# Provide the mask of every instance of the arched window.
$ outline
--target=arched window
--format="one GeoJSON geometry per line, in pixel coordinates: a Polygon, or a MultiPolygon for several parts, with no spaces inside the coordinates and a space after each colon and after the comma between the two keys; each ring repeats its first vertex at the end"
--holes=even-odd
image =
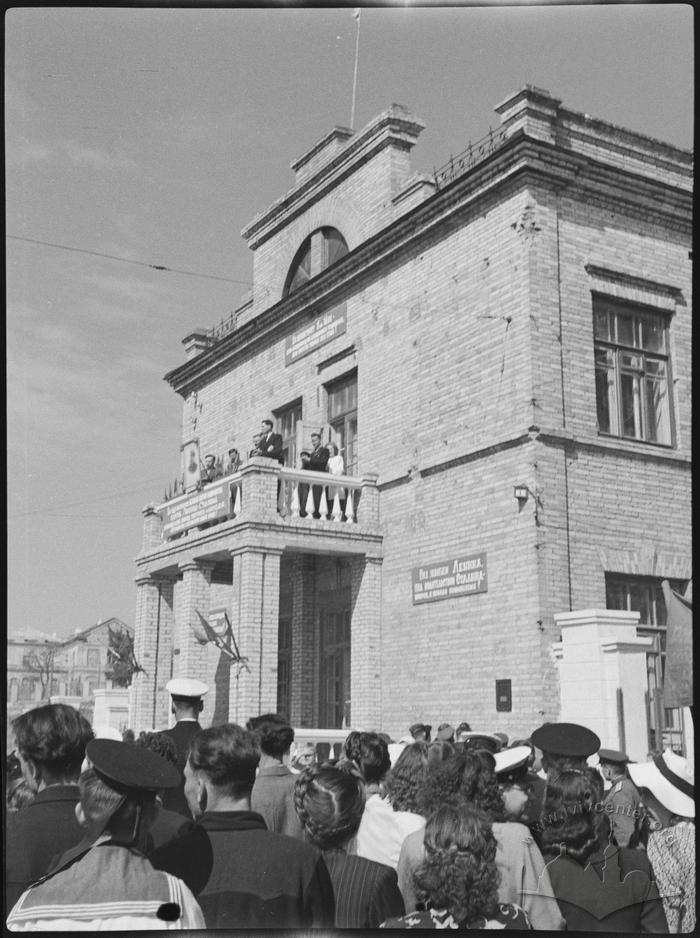
{"type": "Polygon", "coordinates": [[[313,232],[304,241],[296,253],[287,276],[282,296],[292,293],[348,253],[348,247],[343,237],[337,229],[330,227],[323,227],[313,232]]]}

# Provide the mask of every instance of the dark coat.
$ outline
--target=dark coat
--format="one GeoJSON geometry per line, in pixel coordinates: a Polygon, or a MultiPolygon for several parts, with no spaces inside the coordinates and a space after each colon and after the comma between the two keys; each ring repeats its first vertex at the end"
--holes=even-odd
{"type": "Polygon", "coordinates": [[[320,445],[310,453],[308,469],[313,471],[326,472],[329,458],[329,450],[325,447],[320,445]]]}
{"type": "Polygon", "coordinates": [[[272,459],[276,459],[280,464],[284,464],[283,442],[282,435],[275,433],[271,433],[266,437],[261,439],[258,445],[262,455],[272,459]]]}
{"type": "Polygon", "coordinates": [[[389,918],[403,915],[405,910],[403,898],[399,889],[396,871],[391,867],[354,855],[350,855],[338,850],[327,850],[323,855],[332,880],[335,896],[335,927],[343,929],[375,929],[389,918]]]}
{"type": "Polygon", "coordinates": [[[620,848],[611,843],[605,850],[594,854],[584,866],[565,856],[558,856],[546,865],[557,901],[569,931],[629,933],[668,933],[668,928],[663,907],[646,854],[640,850],[620,848]]]}
{"type": "Polygon", "coordinates": [[[54,785],[38,793],[33,801],[17,812],[6,812],[6,850],[5,859],[6,891],[6,908],[10,910],[26,887],[47,873],[54,857],[60,855],[77,844],[82,838],[84,830],[79,824],[75,815],[75,808],[79,800],[79,790],[77,785],[54,785]]]}
{"type": "Polygon", "coordinates": [[[177,749],[177,765],[181,775],[181,786],[177,789],[166,791],[163,796],[163,809],[176,812],[191,820],[191,814],[184,795],[184,767],[192,738],[202,729],[198,721],[188,720],[177,722],[174,727],[160,732],[172,739],[177,749]]]}
{"type": "Polygon", "coordinates": [[[302,841],[268,831],[261,815],[248,811],[205,812],[191,828],[149,856],[153,866],[183,879],[197,897],[205,917],[207,928],[259,929],[264,928],[332,928],[334,921],[333,886],[321,853],[302,841]]]}

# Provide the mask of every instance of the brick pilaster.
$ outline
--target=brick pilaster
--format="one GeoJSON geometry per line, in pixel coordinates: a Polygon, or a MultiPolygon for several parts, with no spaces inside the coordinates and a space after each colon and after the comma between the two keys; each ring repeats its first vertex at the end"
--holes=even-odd
{"type": "MultiPolygon", "coordinates": [[[[182,580],[178,588],[175,609],[175,652],[173,666],[173,676],[197,679],[210,684],[208,665],[208,645],[199,643],[190,625],[199,626],[198,610],[206,619],[209,615],[211,579],[214,563],[199,561],[188,561],[180,565],[182,580]]],[[[205,707],[202,719],[203,725],[208,724],[207,711],[212,712],[204,698],[205,707]]]]}
{"type": "Polygon", "coordinates": [[[161,517],[156,511],[154,504],[148,504],[142,509],[142,513],[144,520],[143,524],[142,545],[142,553],[147,553],[162,544],[162,533],[163,525],[161,517]]]}
{"type": "Polygon", "coordinates": [[[143,575],[136,578],[137,592],[134,639],[134,652],[136,660],[144,670],[134,675],[129,694],[129,716],[128,725],[137,732],[143,729],[157,729],[167,727],[170,703],[165,686],[171,675],[173,643],[173,578],[143,575]]]}
{"type": "Polygon", "coordinates": [[[380,729],[381,719],[381,599],[382,558],[360,557],[352,560],[351,588],[352,594],[351,648],[351,724],[353,728],[380,729]]]}
{"type": "Polygon", "coordinates": [[[233,596],[232,621],[241,656],[246,657],[248,669],[235,666],[231,668],[230,703],[230,720],[243,725],[248,718],[264,712],[275,712],[277,702],[277,683],[280,563],[281,552],[243,546],[232,551],[233,565],[233,596]]]}
{"type": "Polygon", "coordinates": [[[314,712],[315,630],[314,626],[315,598],[315,561],[313,555],[296,555],[293,560],[292,587],[292,646],[290,719],[295,726],[314,726],[315,721],[314,712]]]}

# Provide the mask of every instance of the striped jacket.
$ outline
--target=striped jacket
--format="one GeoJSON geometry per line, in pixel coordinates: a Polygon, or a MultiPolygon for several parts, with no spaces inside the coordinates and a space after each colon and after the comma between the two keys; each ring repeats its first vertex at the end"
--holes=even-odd
{"type": "Polygon", "coordinates": [[[7,918],[7,928],[12,931],[115,931],[192,929],[203,928],[205,924],[201,910],[188,887],[174,876],[155,870],[144,856],[131,848],[110,843],[108,837],[103,837],[75,862],[63,867],[31,886],[21,896],[7,918]]]}

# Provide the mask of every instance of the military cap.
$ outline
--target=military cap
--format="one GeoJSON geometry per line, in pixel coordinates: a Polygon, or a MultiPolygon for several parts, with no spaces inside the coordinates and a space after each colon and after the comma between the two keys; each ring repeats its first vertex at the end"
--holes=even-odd
{"type": "Polygon", "coordinates": [[[180,774],[176,768],[159,755],[147,749],[109,739],[93,739],[87,745],[86,754],[96,773],[103,782],[111,788],[127,796],[148,793],[155,793],[164,789],[174,789],[180,786],[181,780],[180,774]]]}
{"type": "Polygon", "coordinates": [[[436,740],[444,741],[453,739],[455,731],[453,727],[448,723],[444,723],[439,726],[436,735],[436,740]]]}
{"type": "Polygon", "coordinates": [[[625,764],[630,762],[630,760],[626,753],[617,750],[609,749],[600,749],[598,752],[600,762],[603,762],[617,764],[625,764]]]}
{"type": "Polygon", "coordinates": [[[500,739],[494,734],[474,731],[460,734],[460,742],[464,743],[467,749],[484,749],[492,753],[496,753],[502,748],[500,739]]]}
{"type": "Polygon", "coordinates": [[[209,688],[206,684],[196,679],[182,678],[176,678],[169,681],[166,685],[166,689],[174,699],[186,699],[188,700],[199,699],[207,693],[209,688]]]}
{"type": "Polygon", "coordinates": [[[530,746],[516,746],[509,749],[502,750],[494,754],[495,761],[496,765],[495,770],[499,781],[507,781],[510,776],[514,777],[520,777],[526,773],[531,753],[530,746]]]}
{"type": "Polygon", "coordinates": [[[596,753],[600,746],[600,739],[595,733],[586,727],[572,723],[546,723],[533,732],[531,736],[532,744],[544,752],[573,757],[584,758],[596,753]]]}

